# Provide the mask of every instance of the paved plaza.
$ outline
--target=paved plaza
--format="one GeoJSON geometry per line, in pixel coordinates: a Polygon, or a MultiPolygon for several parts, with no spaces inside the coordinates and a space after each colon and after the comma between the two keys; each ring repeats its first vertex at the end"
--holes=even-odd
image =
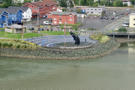
{"type": "MultiPolygon", "coordinates": [[[[50,36],[45,36],[37,37],[26,39],[25,40],[36,44],[44,47],[45,46],[49,47],[50,46],[54,44],[66,42],[73,42],[74,44],[74,41],[72,37],[73,36],[68,35],[64,36],[66,35],[48,35],[50,36]]],[[[80,42],[86,42],[90,43],[94,43],[97,41],[92,40],[87,36],[79,36],[80,40],[80,42]]]]}

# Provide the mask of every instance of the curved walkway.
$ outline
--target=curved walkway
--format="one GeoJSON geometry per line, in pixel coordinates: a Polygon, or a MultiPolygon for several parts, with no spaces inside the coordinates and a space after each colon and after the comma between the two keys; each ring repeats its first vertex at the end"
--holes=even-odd
{"type": "MultiPolygon", "coordinates": [[[[25,39],[25,41],[28,41],[36,44],[42,46],[47,46],[48,47],[52,45],[53,44],[65,42],[74,42],[73,38],[72,37],[72,36],[67,35],[69,36],[59,35],[50,35],[48,36],[35,37],[33,38],[25,39]]],[[[80,37],[80,41],[83,42],[94,43],[97,41],[92,40],[87,36],[78,36],[80,37]]]]}

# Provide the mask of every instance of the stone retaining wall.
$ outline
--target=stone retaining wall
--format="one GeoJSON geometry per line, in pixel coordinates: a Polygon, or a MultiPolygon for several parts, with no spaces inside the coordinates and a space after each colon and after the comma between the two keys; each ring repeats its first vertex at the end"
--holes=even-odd
{"type": "Polygon", "coordinates": [[[19,49],[5,48],[1,48],[0,51],[0,55],[3,56],[14,57],[25,58],[40,59],[56,60],[75,60],[82,59],[95,58],[106,55],[107,54],[111,53],[111,52],[119,47],[119,43],[115,42],[117,41],[111,40],[103,44],[99,43],[95,44],[94,46],[82,49],[68,49],[52,48],[40,48],[35,50],[25,49],[26,50],[19,49]]]}

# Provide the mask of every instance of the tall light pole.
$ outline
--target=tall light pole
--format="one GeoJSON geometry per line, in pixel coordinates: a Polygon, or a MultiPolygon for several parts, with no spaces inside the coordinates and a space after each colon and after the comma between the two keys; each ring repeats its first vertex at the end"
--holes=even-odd
{"type": "Polygon", "coordinates": [[[65,35],[66,37],[66,32],[67,26],[66,28],[67,22],[67,15],[65,15],[65,19],[64,26],[64,39],[65,39],[64,46],[66,46],[66,38],[65,35]]]}
{"type": "Polygon", "coordinates": [[[37,13],[37,26],[39,26],[39,22],[40,16],[39,7],[37,7],[38,12],[37,13]]]}

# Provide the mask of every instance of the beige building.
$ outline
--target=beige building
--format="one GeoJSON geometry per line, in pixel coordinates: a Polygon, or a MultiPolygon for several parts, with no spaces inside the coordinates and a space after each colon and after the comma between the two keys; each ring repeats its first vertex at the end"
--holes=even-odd
{"type": "Polygon", "coordinates": [[[129,16],[129,27],[131,28],[135,28],[135,13],[131,13],[129,16]]]}
{"type": "Polygon", "coordinates": [[[24,3],[24,0],[12,0],[14,4],[15,3],[24,3]]]}

